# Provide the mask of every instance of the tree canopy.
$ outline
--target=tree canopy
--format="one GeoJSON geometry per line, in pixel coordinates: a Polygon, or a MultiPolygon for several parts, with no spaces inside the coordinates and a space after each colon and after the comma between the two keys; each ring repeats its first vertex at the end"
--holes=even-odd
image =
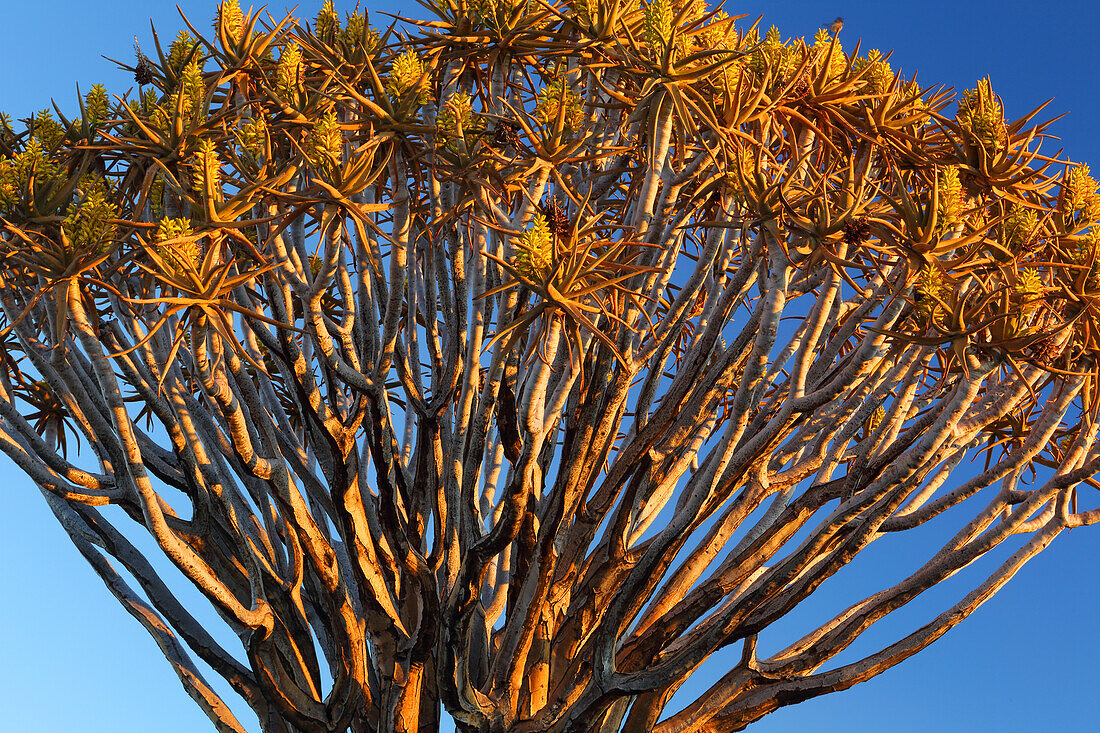
{"type": "Polygon", "coordinates": [[[135,89],[114,98],[98,85],[81,98],[76,119],[45,110],[19,124],[0,118],[0,448],[37,484],[72,541],[124,607],[144,625],[218,731],[245,730],[196,661],[225,679],[271,732],[435,730],[442,706],[465,731],[737,731],[780,707],[855,685],[914,655],[968,616],[1063,530],[1100,520],[1096,507],[1100,194],[1088,168],[1044,153],[1040,109],[1012,122],[987,77],[959,95],[897,75],[887,54],[846,47],[828,30],[792,40],[694,0],[432,0],[421,4],[431,17],[374,28],[364,11],[340,15],[329,1],[311,23],[221,3],[213,27],[135,51],[135,89]],[[863,551],[933,522],[958,529],[915,567],[771,653],[756,644],[863,551]],[[873,624],[1022,534],[1020,549],[929,622],[854,661],[833,662],[873,624]],[[236,650],[219,645],[132,541],[147,532],[242,641],[236,650]],[[709,656],[736,643],[741,659],[680,710],[667,703],[709,656]]]}

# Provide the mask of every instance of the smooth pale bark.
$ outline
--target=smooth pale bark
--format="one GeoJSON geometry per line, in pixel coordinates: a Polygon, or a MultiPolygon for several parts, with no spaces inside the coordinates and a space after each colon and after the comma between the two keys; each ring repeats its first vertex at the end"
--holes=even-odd
{"type": "Polygon", "coordinates": [[[1063,530],[1100,521],[1078,492],[1100,468],[1093,239],[1095,180],[1046,171],[1036,144],[1046,125],[1005,124],[987,87],[969,91],[952,121],[943,94],[919,90],[876,59],[848,57],[834,40],[778,45],[684,8],[675,37],[659,18],[603,1],[557,14],[531,6],[474,17],[464,6],[375,52],[326,21],[247,31],[220,19],[216,38],[196,48],[206,72],[176,68],[185,48],[155,66],[159,109],[116,107],[96,132],[49,147],[6,136],[0,304],[0,446],[40,489],[76,546],[124,607],[151,633],[191,696],[220,732],[244,729],[196,667],[198,659],[227,681],[271,733],[437,731],[442,708],[462,731],[737,731],[780,707],[856,685],[915,654],[972,613],[1063,530]],[[876,541],[952,520],[955,534],[885,585],[829,617],[812,619],[804,603],[876,541]],[[869,628],[937,585],[999,551],[1003,563],[934,619],[852,663],[833,662],[869,628]],[[228,649],[203,629],[129,537],[141,533],[203,594],[241,644],[228,649]],[[679,711],[666,706],[710,656],[739,644],[741,659],[679,711]],[[758,657],[757,636],[794,615],[812,630],[773,655],[758,657]],[[110,183],[109,241],[90,242],[90,193],[110,183]],[[199,139],[215,145],[222,182],[195,167],[199,139]],[[66,452],[66,435],[86,448],[75,463],[66,452]],[[1024,533],[1023,548],[1005,559],[1004,543],[1024,533]],[[57,203],[25,196],[64,189],[57,203]]]}

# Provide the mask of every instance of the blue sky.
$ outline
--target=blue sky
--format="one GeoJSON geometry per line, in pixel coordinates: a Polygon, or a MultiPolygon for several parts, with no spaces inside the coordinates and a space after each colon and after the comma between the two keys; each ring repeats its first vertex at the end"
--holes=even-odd
{"type": "MultiPolygon", "coordinates": [[[[1100,570],[1100,530],[1079,529],[1063,535],[967,622],[903,665],[852,690],[779,711],[750,729],[777,733],[789,731],[1093,731],[1100,713],[1095,684],[1100,678],[1100,570]]],[[[83,733],[194,732],[210,729],[147,634],[121,609],[71,545],[33,484],[0,456],[0,485],[5,509],[0,515],[0,704],[7,729],[31,733],[77,730],[83,733]]],[[[989,73],[1011,116],[1018,116],[1053,96],[1050,114],[1071,113],[1053,128],[1067,157],[1100,167],[1100,78],[1094,49],[1100,6],[1083,2],[1012,2],[830,2],[745,2],[725,5],[729,14],[765,15],[764,25],[777,24],[784,36],[808,35],[840,14],[846,19],[841,38],[848,49],[860,38],[864,48],[894,49],[893,64],[929,83],[965,88],[989,73]]],[[[166,41],[182,26],[173,3],[0,0],[0,110],[21,119],[57,100],[64,111],[73,109],[76,88],[104,82],[112,93],[124,91],[132,81],[100,56],[131,60],[134,35],[150,50],[149,15],[166,41]]],[[[893,632],[915,628],[965,592],[965,577],[908,609],[893,632]]],[[[904,560],[902,549],[891,548],[861,561],[866,580],[904,560]]],[[[179,4],[197,26],[208,27],[214,0],[184,0],[179,4]]],[[[422,16],[424,10],[412,3],[370,2],[368,9],[422,16]]],[[[703,672],[713,680],[728,661],[721,657],[703,672]]],[[[321,1],[301,3],[298,14],[313,16],[321,1]]],[[[824,587],[822,605],[847,589],[824,587]]],[[[354,3],[336,2],[342,11],[354,3]]],[[[990,562],[974,570],[992,570],[990,562]]]]}

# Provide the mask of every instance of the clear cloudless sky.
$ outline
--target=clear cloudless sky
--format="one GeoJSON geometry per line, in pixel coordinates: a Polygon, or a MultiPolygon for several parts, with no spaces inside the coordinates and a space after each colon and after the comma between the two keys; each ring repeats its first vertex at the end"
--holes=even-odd
{"type": "MultiPolygon", "coordinates": [[[[1068,531],[1027,566],[1000,594],[927,650],[865,684],[776,712],[751,729],[779,733],[790,731],[1056,731],[1071,733],[1100,730],[1100,627],[1097,560],[1100,556],[1100,529],[1068,531]]],[[[117,603],[72,546],[34,485],[5,458],[0,461],[0,731],[107,733],[195,733],[212,728],[187,695],[149,636],[117,603]]],[[[1048,149],[1100,169],[1100,83],[1094,36],[1100,24],[1100,5],[1082,1],[1041,3],[1006,0],[895,3],[890,0],[728,3],[729,15],[764,16],[764,28],[775,23],[785,36],[808,36],[840,14],[846,21],[841,37],[848,50],[860,38],[864,48],[894,49],[891,64],[929,84],[942,84],[960,91],[988,73],[1005,101],[1009,117],[1020,116],[1053,96],[1050,116],[1070,112],[1051,129],[1060,139],[1048,149]]],[[[182,25],[173,3],[126,0],[0,0],[0,109],[20,120],[56,101],[63,111],[74,116],[76,88],[104,82],[113,94],[129,88],[133,81],[102,56],[131,62],[134,36],[151,53],[150,16],[167,43],[182,25]]],[[[823,586],[812,609],[824,613],[880,586],[874,583],[915,567],[906,547],[876,549],[840,581],[823,586]]],[[[848,661],[919,626],[962,595],[977,576],[966,575],[910,605],[903,618],[886,622],[844,660],[848,661]]],[[[387,22],[376,10],[424,18],[425,10],[410,0],[368,3],[375,26],[387,22]]],[[[183,0],[179,5],[197,27],[208,28],[215,9],[214,0],[183,0]]],[[[735,662],[739,650],[731,648],[705,667],[695,693],[735,662]]],[[[778,648],[808,628],[794,619],[773,639],[761,638],[763,650],[778,648]]],[[[958,517],[916,539],[931,542],[957,527],[958,517]]],[[[227,698],[249,730],[259,730],[243,703],[227,698]]],[[[1004,553],[973,568],[982,578],[1004,559],[1004,553]]],[[[313,17],[321,0],[307,0],[297,7],[300,16],[313,17]]],[[[234,652],[232,635],[218,632],[234,652]]],[[[189,603],[202,605],[202,599],[189,592],[189,603]]],[[[353,3],[343,0],[337,9],[349,10],[353,3]]]]}

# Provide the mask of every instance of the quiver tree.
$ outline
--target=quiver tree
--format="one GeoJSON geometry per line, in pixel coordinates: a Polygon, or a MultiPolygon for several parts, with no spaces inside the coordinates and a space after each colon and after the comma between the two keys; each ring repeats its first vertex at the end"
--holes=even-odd
{"type": "Polygon", "coordinates": [[[437,0],[430,20],[374,30],[361,12],[340,17],[328,2],[312,24],[220,6],[213,33],[188,32],[133,62],[137,90],[118,98],[94,87],[72,120],[40,112],[20,132],[3,122],[0,417],[2,449],[40,488],[67,533],[116,597],[151,633],[193,697],[221,731],[244,730],[201,671],[221,675],[271,731],[434,730],[442,705],[463,731],[739,730],[780,706],[853,686],[913,655],[966,617],[1064,529],[1093,522],[1097,451],[1100,198],[1088,170],[1039,153],[1045,124],[1007,120],[988,79],[957,97],[898,76],[880,53],[847,49],[827,33],[788,41],[695,3],[596,1],[555,4],[437,0]],[[757,654],[757,640],[865,549],[935,521],[958,531],[919,565],[777,651],[757,654]],[[1020,534],[1021,548],[925,625],[856,661],[831,661],[871,625],[1020,534]],[[217,644],[129,539],[144,529],[242,641],[236,650],[217,644]],[[732,669],[681,710],[665,710],[671,697],[710,654],[735,643],[744,651],[732,669]]]}

